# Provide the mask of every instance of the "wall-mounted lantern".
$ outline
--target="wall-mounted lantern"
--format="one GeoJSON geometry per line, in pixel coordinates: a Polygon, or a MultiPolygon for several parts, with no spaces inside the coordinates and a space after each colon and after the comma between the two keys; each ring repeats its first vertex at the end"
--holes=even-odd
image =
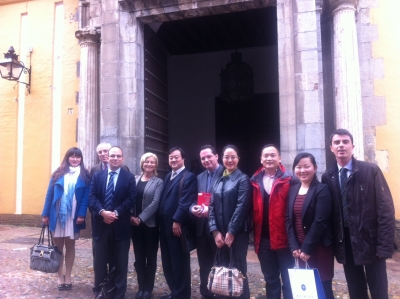
{"type": "Polygon", "coordinates": [[[31,78],[31,69],[26,68],[23,62],[18,61],[18,55],[14,54],[15,50],[11,45],[7,53],[4,53],[4,59],[0,61],[0,74],[2,78],[11,81],[15,81],[26,85],[27,90],[30,94],[31,78]],[[18,80],[23,72],[28,75],[28,82],[22,82],[18,80]]]}

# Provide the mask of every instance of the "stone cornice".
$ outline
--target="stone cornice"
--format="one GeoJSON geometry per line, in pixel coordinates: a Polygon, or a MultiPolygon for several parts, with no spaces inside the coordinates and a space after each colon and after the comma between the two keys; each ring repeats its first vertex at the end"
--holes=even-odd
{"type": "Polygon", "coordinates": [[[87,28],[89,29],[85,29],[79,30],[75,32],[75,36],[79,41],[79,43],[81,46],[91,44],[99,44],[100,40],[100,35],[99,31],[95,28],[87,28]]]}
{"type": "Polygon", "coordinates": [[[333,13],[339,10],[344,9],[352,9],[356,10],[359,0],[329,0],[330,4],[331,10],[333,13]]]}

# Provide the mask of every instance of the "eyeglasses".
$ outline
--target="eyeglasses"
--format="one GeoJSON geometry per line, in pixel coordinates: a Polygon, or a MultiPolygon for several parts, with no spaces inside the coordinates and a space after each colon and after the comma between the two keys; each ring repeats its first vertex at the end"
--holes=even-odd
{"type": "Polygon", "coordinates": [[[239,157],[237,156],[223,156],[223,159],[228,160],[235,160],[239,157]]]}
{"type": "Polygon", "coordinates": [[[108,157],[113,158],[118,158],[118,159],[122,158],[122,155],[117,155],[113,154],[108,157]]]}

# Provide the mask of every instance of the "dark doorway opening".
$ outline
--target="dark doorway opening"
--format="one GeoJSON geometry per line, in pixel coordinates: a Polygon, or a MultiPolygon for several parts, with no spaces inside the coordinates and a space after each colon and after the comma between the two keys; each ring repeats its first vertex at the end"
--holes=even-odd
{"type": "MultiPolygon", "coordinates": [[[[198,159],[199,147],[204,144],[215,145],[220,156],[223,147],[230,142],[237,145],[241,152],[240,169],[249,175],[253,174],[260,165],[260,151],[263,144],[270,143],[279,144],[279,107],[277,29],[276,6],[267,8],[172,21],[161,24],[156,32],[157,39],[169,52],[168,67],[168,106],[166,115],[169,127],[168,132],[169,147],[180,145],[186,152],[186,167],[190,169],[191,162],[198,159]],[[219,74],[221,70],[230,59],[230,54],[237,50],[243,53],[243,58],[255,71],[254,96],[247,102],[227,102],[219,98],[221,87],[219,74]]],[[[159,141],[153,139],[153,145],[159,141]]]]}
{"type": "Polygon", "coordinates": [[[250,100],[246,101],[227,102],[220,98],[216,98],[216,136],[217,148],[221,149],[228,144],[233,144],[237,146],[241,152],[241,156],[239,164],[241,170],[249,175],[253,174],[260,166],[261,149],[263,145],[268,143],[279,144],[279,137],[280,131],[276,124],[279,124],[279,95],[276,93],[268,94],[256,94],[250,100]]]}

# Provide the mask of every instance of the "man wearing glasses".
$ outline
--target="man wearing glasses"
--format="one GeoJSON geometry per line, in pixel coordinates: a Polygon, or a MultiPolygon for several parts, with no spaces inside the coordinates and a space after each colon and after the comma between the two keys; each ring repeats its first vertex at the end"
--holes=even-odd
{"type": "MultiPolygon", "coordinates": [[[[208,276],[212,267],[217,248],[213,236],[209,233],[208,218],[208,205],[191,204],[190,213],[196,217],[196,235],[197,253],[200,270],[200,293],[205,298],[214,298],[214,296],[207,288],[208,276]]],[[[215,148],[210,145],[205,145],[201,147],[200,154],[200,159],[203,166],[206,170],[197,176],[197,180],[198,192],[202,192],[211,193],[213,185],[222,175],[224,168],[218,162],[218,155],[216,152],[215,148]]]]}
{"type": "Polygon", "coordinates": [[[118,147],[111,147],[109,151],[109,165],[107,170],[101,171],[94,174],[91,184],[89,196],[89,205],[94,217],[92,234],[96,249],[94,255],[94,270],[95,276],[94,287],[94,291],[100,291],[100,285],[104,280],[108,274],[107,267],[107,261],[116,267],[114,282],[116,289],[115,294],[113,298],[117,299],[124,298],[127,286],[127,276],[131,229],[130,218],[130,210],[134,207],[136,194],[136,185],[134,175],[127,171],[121,168],[124,159],[122,149],[118,147]]]}
{"type": "MultiPolygon", "coordinates": [[[[104,142],[97,145],[96,152],[97,154],[100,162],[92,167],[91,166],[90,172],[90,176],[93,177],[94,173],[98,172],[98,171],[107,169],[108,168],[109,158],[108,154],[111,147],[111,143],[109,143],[104,142]]],[[[130,171],[129,169],[126,165],[122,165],[122,168],[128,171],[130,171]]]]}

